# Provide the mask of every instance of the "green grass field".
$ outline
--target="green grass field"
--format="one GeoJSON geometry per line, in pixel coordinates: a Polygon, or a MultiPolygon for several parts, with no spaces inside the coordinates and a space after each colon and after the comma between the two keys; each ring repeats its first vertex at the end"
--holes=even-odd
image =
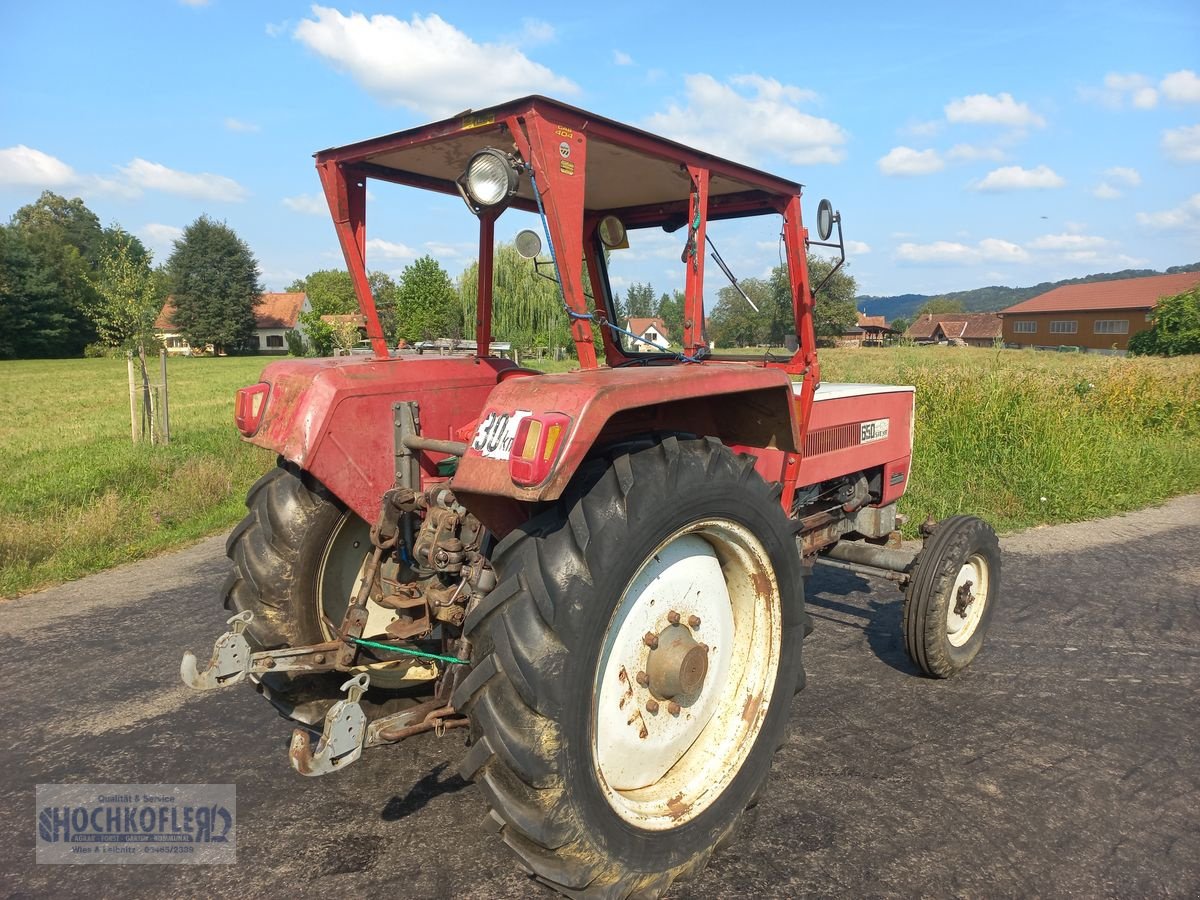
{"type": "MultiPolygon", "coordinates": [[[[1004,531],[1035,524],[1080,520],[1146,505],[1177,494],[1200,490],[1200,360],[1117,359],[1083,355],[943,348],[890,348],[822,351],[824,380],[915,384],[917,388],[917,436],[912,482],[901,508],[917,522],[928,512],[939,518],[960,511],[982,514],[1004,531]]],[[[231,421],[234,390],[256,380],[265,358],[176,359],[170,361],[172,444],[166,447],[135,446],[130,442],[125,362],[121,359],[0,362],[0,579],[0,596],[7,597],[182,545],[202,535],[228,529],[242,516],[245,490],[274,460],[269,452],[241,443],[231,421]]]]}

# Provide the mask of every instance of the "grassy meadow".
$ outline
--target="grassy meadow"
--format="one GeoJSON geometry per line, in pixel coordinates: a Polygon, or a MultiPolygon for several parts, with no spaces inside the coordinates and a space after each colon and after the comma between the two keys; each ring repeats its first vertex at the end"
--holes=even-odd
{"type": "MultiPolygon", "coordinates": [[[[1067,354],[939,348],[822,350],[824,380],[914,384],[917,388],[916,450],[910,489],[900,506],[917,524],[928,512],[939,518],[961,511],[982,514],[1004,531],[1036,524],[1081,520],[1141,506],[1200,489],[1200,359],[1125,359],[1067,354]]],[[[184,544],[200,536],[228,529],[242,516],[246,488],[274,462],[271,453],[240,442],[231,420],[234,390],[256,380],[267,358],[174,358],[169,361],[172,444],[163,448],[131,445],[125,360],[17,361],[0,364],[0,597],[11,596],[184,544]]]]}

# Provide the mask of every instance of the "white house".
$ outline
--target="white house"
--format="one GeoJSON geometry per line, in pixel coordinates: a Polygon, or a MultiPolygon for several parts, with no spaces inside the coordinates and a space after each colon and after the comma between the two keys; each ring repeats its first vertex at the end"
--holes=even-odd
{"type": "MultiPolygon", "coordinates": [[[[303,331],[298,315],[311,309],[305,293],[264,293],[255,309],[256,325],[252,345],[261,354],[283,354],[287,353],[286,332],[290,330],[303,331]]],[[[155,330],[170,355],[192,355],[193,350],[174,327],[172,320],[175,308],[170,297],[155,322],[155,330]]]]}
{"type": "MultiPolygon", "coordinates": [[[[626,330],[636,335],[643,340],[664,348],[670,343],[671,338],[662,319],[658,317],[646,318],[632,317],[626,321],[626,330]]],[[[642,345],[633,349],[648,350],[648,346],[642,345]]]]}

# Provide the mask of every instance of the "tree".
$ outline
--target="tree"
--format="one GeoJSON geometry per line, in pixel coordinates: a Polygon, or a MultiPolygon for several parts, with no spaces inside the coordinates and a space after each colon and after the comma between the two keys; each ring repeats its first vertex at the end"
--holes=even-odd
{"type": "Polygon", "coordinates": [[[1190,290],[1159,301],[1151,314],[1151,329],[1133,335],[1129,341],[1129,352],[1134,355],[1149,355],[1176,356],[1200,353],[1200,284],[1190,290]]]}
{"type": "Polygon", "coordinates": [[[431,256],[425,255],[403,269],[395,296],[396,337],[412,341],[440,338],[460,338],[463,330],[459,298],[451,278],[431,256]]]}
{"type": "Polygon", "coordinates": [[[52,329],[34,340],[29,351],[19,355],[60,356],[77,356],[96,336],[86,312],[95,299],[91,278],[97,266],[104,236],[99,220],[80,198],[67,199],[50,191],[44,191],[37,201],[20,208],[12,217],[11,226],[20,233],[22,243],[42,273],[39,277],[54,285],[52,329]]]}
{"type": "Polygon", "coordinates": [[[644,284],[635,282],[628,287],[623,308],[619,312],[623,320],[634,317],[644,318],[653,316],[657,303],[652,285],[648,283],[644,284]]]}
{"type": "Polygon", "coordinates": [[[661,319],[673,343],[681,343],[683,338],[684,306],[684,292],[675,289],[671,294],[664,293],[660,296],[655,314],[661,319]]]}
{"type": "Polygon", "coordinates": [[[51,271],[42,266],[22,230],[15,226],[0,225],[0,359],[54,356],[69,339],[72,321],[59,301],[58,287],[51,276],[51,271]]]}
{"type": "MultiPolygon", "coordinates": [[[[540,348],[550,350],[571,345],[571,337],[562,299],[556,282],[539,274],[532,260],[523,259],[511,243],[499,243],[495,246],[493,261],[493,299],[492,334],[495,340],[511,342],[519,351],[525,352],[540,348]]],[[[463,273],[459,280],[463,320],[469,333],[473,333],[476,319],[478,263],[474,261],[463,273]]],[[[600,332],[597,326],[593,331],[595,337],[600,332]]],[[[544,270],[549,261],[543,261],[544,270]]]]}
{"type": "Polygon", "coordinates": [[[144,358],[145,347],[154,342],[154,323],[163,300],[150,265],[150,256],[136,238],[115,226],[107,231],[97,272],[91,280],[96,296],[87,311],[102,342],[110,346],[136,351],[144,358]]]}
{"type": "Polygon", "coordinates": [[[909,319],[902,317],[898,317],[893,319],[889,327],[894,331],[901,334],[906,331],[911,323],[909,319]]]}
{"type": "Polygon", "coordinates": [[[203,215],[185,228],[167,263],[170,287],[175,309],[173,322],[190,345],[201,347],[211,343],[217,352],[249,349],[256,325],[255,310],[263,291],[258,264],[247,244],[227,225],[203,215]]]}
{"type": "Polygon", "coordinates": [[[926,314],[935,315],[949,313],[964,313],[964,307],[961,300],[944,297],[933,297],[926,301],[916,312],[916,318],[926,314]]]}

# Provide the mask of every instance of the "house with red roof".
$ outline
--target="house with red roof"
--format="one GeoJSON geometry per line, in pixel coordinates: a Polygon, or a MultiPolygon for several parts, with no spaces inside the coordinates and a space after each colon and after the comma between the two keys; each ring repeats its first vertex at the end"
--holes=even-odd
{"type": "Polygon", "coordinates": [[[945,344],[961,346],[992,347],[1002,336],[1002,321],[996,313],[941,313],[937,314],[924,314],[913,321],[903,334],[905,338],[919,344],[945,344]]]}
{"type": "Polygon", "coordinates": [[[1200,272],[1187,273],[1066,285],[1016,304],[1000,312],[1003,323],[1003,338],[1007,346],[1053,349],[1063,346],[1076,347],[1092,352],[1122,355],[1127,351],[1130,336],[1150,328],[1150,314],[1159,300],[1185,292],[1200,284],[1200,272]]]}
{"type": "MultiPolygon", "coordinates": [[[[256,322],[252,345],[260,354],[287,354],[286,332],[293,330],[303,331],[299,318],[300,314],[311,309],[306,294],[301,292],[288,293],[263,293],[255,310],[256,322]]],[[[192,355],[196,350],[188,345],[173,323],[175,309],[172,299],[168,298],[155,322],[155,332],[170,355],[192,355]]],[[[207,348],[201,352],[211,352],[211,348],[207,348]]]]}
{"type": "MultiPolygon", "coordinates": [[[[626,330],[638,336],[642,340],[663,348],[669,345],[671,337],[661,317],[651,317],[647,318],[631,317],[626,322],[625,326],[626,330]]],[[[634,348],[644,352],[650,349],[644,343],[634,348]]]]}
{"type": "Polygon", "coordinates": [[[890,327],[884,316],[869,316],[858,310],[855,325],[848,328],[836,341],[836,345],[840,347],[883,346],[885,339],[895,333],[890,327]]]}

